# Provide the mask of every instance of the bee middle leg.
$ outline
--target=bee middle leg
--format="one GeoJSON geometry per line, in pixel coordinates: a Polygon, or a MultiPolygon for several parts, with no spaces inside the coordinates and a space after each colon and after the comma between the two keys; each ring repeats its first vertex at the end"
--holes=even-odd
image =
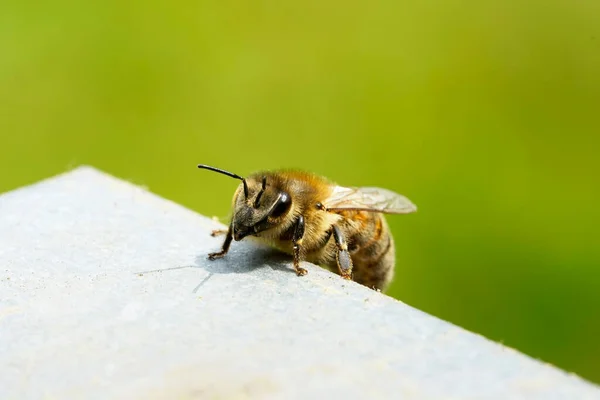
{"type": "Polygon", "coordinates": [[[293,239],[293,264],[297,275],[300,276],[306,275],[308,271],[300,266],[300,255],[302,240],[304,234],[305,226],[304,219],[302,215],[300,215],[297,222],[294,232],[293,239]]]}
{"type": "MultiPolygon", "coordinates": [[[[221,258],[226,255],[228,251],[232,241],[233,237],[232,229],[232,225],[230,224],[228,231],[227,229],[225,240],[222,246],[222,248],[220,252],[211,253],[207,256],[209,260],[214,260],[220,258],[221,258]]],[[[213,237],[217,235],[211,234],[213,237]]]]}
{"type": "Polygon", "coordinates": [[[341,230],[338,226],[334,225],[332,229],[333,229],[333,235],[337,246],[336,259],[337,265],[341,276],[345,279],[352,280],[352,270],[353,266],[352,261],[345,238],[341,230]]]}

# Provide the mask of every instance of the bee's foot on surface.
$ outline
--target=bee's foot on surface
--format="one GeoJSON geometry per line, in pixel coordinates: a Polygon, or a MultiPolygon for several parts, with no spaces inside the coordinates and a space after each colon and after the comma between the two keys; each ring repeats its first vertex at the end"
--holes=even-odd
{"type": "Polygon", "coordinates": [[[297,266],[296,271],[297,276],[303,276],[307,274],[309,272],[305,269],[297,266]]]}
{"type": "Polygon", "coordinates": [[[221,258],[225,255],[225,252],[218,252],[216,253],[212,253],[208,254],[208,259],[211,260],[215,260],[221,258]]]}
{"type": "Polygon", "coordinates": [[[352,280],[352,275],[350,274],[343,274],[341,275],[343,279],[348,280],[352,280]]]}

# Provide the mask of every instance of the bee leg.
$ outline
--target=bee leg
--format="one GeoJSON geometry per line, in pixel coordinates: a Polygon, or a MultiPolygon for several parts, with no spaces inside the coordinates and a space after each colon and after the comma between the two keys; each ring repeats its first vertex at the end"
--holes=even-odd
{"type": "Polygon", "coordinates": [[[293,264],[297,275],[302,276],[307,274],[307,270],[301,267],[300,266],[300,246],[301,246],[305,228],[304,217],[300,215],[297,222],[294,232],[293,239],[293,264]]]}
{"type": "Polygon", "coordinates": [[[228,230],[222,229],[216,229],[218,230],[214,230],[211,232],[211,236],[214,237],[225,234],[229,231],[228,230]]]}
{"type": "MultiPolygon", "coordinates": [[[[229,228],[227,231],[226,235],[225,240],[222,246],[222,250],[219,252],[211,253],[207,256],[209,260],[214,260],[220,258],[222,258],[228,251],[231,244],[233,238],[232,229],[232,225],[230,224],[229,228]]],[[[211,235],[214,236],[216,235],[211,235]]]]}
{"type": "Polygon", "coordinates": [[[345,279],[352,280],[352,269],[353,267],[352,260],[349,253],[346,241],[341,230],[338,226],[334,225],[333,228],[333,233],[334,237],[338,250],[336,253],[336,260],[338,267],[341,276],[345,279]]]}

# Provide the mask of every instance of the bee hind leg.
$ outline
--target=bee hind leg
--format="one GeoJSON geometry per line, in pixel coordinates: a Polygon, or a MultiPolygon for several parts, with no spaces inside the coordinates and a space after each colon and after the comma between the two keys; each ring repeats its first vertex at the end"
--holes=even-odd
{"type": "MultiPolygon", "coordinates": [[[[226,235],[225,240],[223,243],[222,248],[220,252],[211,253],[207,256],[209,260],[214,260],[220,258],[221,258],[227,254],[233,238],[232,230],[232,226],[230,225],[228,230],[226,231],[226,235]]],[[[216,236],[213,230],[212,237],[216,236]]]]}
{"type": "Polygon", "coordinates": [[[352,262],[346,241],[343,234],[341,230],[338,226],[334,225],[333,228],[333,234],[337,247],[336,257],[336,261],[340,274],[344,279],[351,280],[352,278],[352,270],[353,266],[352,262]]]}
{"type": "Polygon", "coordinates": [[[300,215],[297,222],[294,232],[293,239],[293,264],[297,275],[300,276],[306,275],[308,271],[300,266],[300,253],[303,235],[304,235],[305,226],[304,219],[302,215],[300,215]]]}

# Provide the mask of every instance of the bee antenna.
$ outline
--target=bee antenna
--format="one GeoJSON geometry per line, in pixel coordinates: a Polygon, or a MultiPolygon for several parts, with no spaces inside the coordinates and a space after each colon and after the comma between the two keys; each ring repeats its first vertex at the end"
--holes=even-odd
{"type": "Polygon", "coordinates": [[[214,167],[206,165],[200,164],[198,164],[198,168],[202,169],[206,169],[212,171],[226,175],[233,178],[241,180],[243,183],[245,197],[248,198],[248,188],[246,180],[242,177],[236,174],[214,167]]]}
{"type": "Polygon", "coordinates": [[[256,207],[254,208],[258,208],[262,194],[263,194],[266,188],[266,176],[263,176],[262,181],[262,187],[255,200],[254,206],[256,207]]]}

